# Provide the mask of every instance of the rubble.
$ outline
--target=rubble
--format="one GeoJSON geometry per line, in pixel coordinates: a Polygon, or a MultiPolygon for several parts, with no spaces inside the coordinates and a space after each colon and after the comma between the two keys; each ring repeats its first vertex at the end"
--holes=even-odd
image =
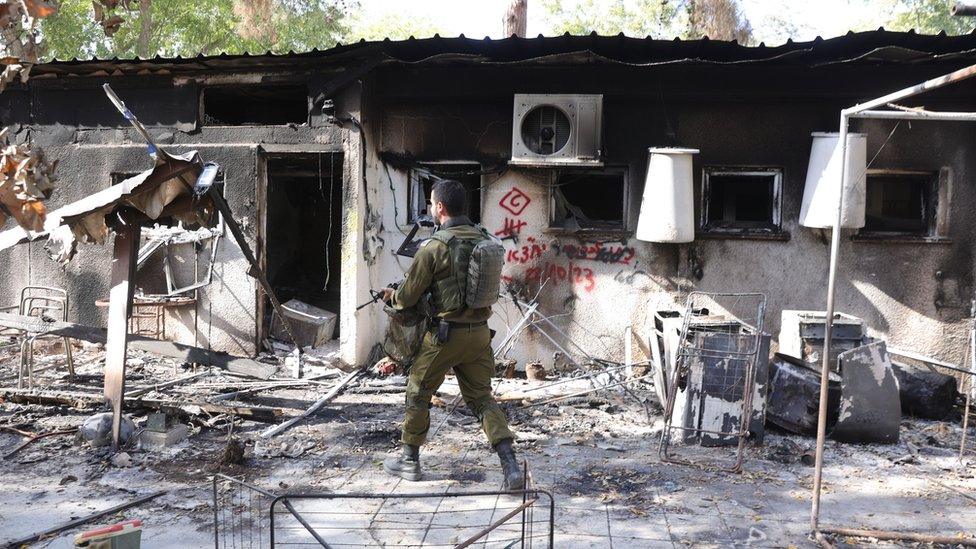
{"type": "MultiPolygon", "coordinates": [[[[586,510],[561,510],[557,524],[561,531],[611,515],[610,526],[681,541],[734,546],[739,534],[720,527],[705,535],[681,528],[682,523],[707,521],[717,515],[733,522],[743,512],[763,517],[751,522],[775,546],[806,543],[803,527],[785,531],[777,529],[807,510],[805,482],[809,474],[806,453],[813,439],[767,432],[765,447],[747,447],[749,466],[743,478],[657,464],[646,457],[655,451],[663,417],[654,412],[649,423],[641,405],[620,386],[608,387],[626,379],[621,366],[538,382],[525,379],[496,380],[503,403],[539,485],[556,491],[559,509],[571,498],[586,510]],[[667,515],[675,527],[656,530],[654,518],[667,515]],[[545,403],[555,398],[588,391],[577,404],[570,398],[545,403]],[[760,481],[766,497],[755,494],[760,481]],[[603,402],[593,407],[583,399],[603,402]]],[[[185,530],[184,547],[212,543],[212,531],[197,522],[202,514],[209,517],[210,486],[200,483],[219,470],[253,480],[270,489],[355,491],[388,489],[386,477],[373,466],[377,455],[392,449],[397,438],[404,377],[374,378],[364,375],[287,433],[261,440],[262,425],[244,416],[200,406],[191,414],[181,414],[192,426],[186,443],[147,452],[138,446],[127,451],[131,466],[106,468],[109,457],[79,455],[77,446],[55,437],[40,440],[12,460],[0,462],[0,475],[6,482],[37,486],[47,478],[54,487],[72,475],[71,491],[41,496],[51,510],[64,509],[62,520],[67,520],[71,502],[116,488],[99,488],[100,478],[114,486],[120,482],[144,492],[154,489],[180,490],[183,496],[162,498],[131,518],[154,519],[142,531],[147,544],[161,540],[157,520],[185,530]],[[383,388],[385,392],[358,392],[362,388],[383,388]],[[30,462],[30,472],[20,462],[30,462]]],[[[902,425],[902,441],[892,446],[829,445],[830,459],[842,460],[854,469],[872,470],[884,461],[898,480],[892,487],[917,497],[913,478],[939,471],[955,458],[944,453],[959,434],[959,426],[918,419],[902,425]],[[909,443],[917,448],[912,462],[894,463],[900,456],[911,455],[909,443]]],[[[298,415],[340,380],[334,374],[317,384],[302,380],[251,381],[219,372],[166,388],[169,400],[190,402],[257,386],[264,389],[236,396],[238,407],[288,406],[286,413],[298,415]]],[[[457,490],[471,490],[494,483],[494,470],[485,464],[481,452],[487,452],[480,434],[448,422],[424,450],[432,470],[441,475],[430,482],[457,490]]],[[[0,403],[0,422],[25,432],[58,430],[82,420],[87,415],[83,410],[16,403],[8,399],[0,403]]],[[[77,380],[57,369],[38,372],[40,390],[81,394],[82,386],[99,398],[99,348],[76,346],[77,380]]],[[[134,350],[132,374],[144,386],[156,386],[173,379],[173,360],[134,350]]],[[[949,489],[933,485],[920,502],[953,509],[957,521],[972,516],[972,502],[949,489]]],[[[940,479],[963,492],[976,488],[973,479],[940,479]]],[[[16,351],[0,347],[0,369],[15,363],[16,351]]],[[[441,390],[441,399],[451,400],[457,393],[456,382],[450,377],[441,390]]],[[[837,491],[860,489],[856,475],[833,485],[837,491]]],[[[654,390],[645,379],[627,387],[648,398],[654,390]]],[[[880,528],[882,517],[894,517],[877,504],[877,520],[860,526],[880,528]]],[[[136,426],[147,427],[151,416],[133,408],[136,426]]],[[[26,528],[0,533],[0,541],[32,533],[26,528]]],[[[447,416],[444,409],[434,407],[432,424],[447,416]]],[[[604,547],[611,534],[586,539],[604,547]]],[[[0,445],[20,435],[0,432],[0,445]]],[[[475,418],[462,414],[460,422],[475,422],[475,418]]]]}
{"type": "MultiPolygon", "coordinates": [[[[85,441],[93,448],[111,444],[112,436],[112,413],[108,412],[104,412],[90,416],[84,420],[78,430],[79,439],[85,441]]],[[[120,433],[120,438],[123,443],[127,442],[136,430],[136,426],[128,415],[123,415],[120,433]]]]}

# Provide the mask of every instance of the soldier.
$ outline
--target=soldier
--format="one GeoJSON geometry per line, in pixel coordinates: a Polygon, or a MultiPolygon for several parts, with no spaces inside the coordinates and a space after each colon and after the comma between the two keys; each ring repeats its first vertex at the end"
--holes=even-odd
{"type": "Polygon", "coordinates": [[[385,288],[383,298],[398,310],[414,306],[429,290],[436,315],[411,368],[406,390],[406,406],[401,438],[402,450],[401,456],[385,460],[384,468],[388,473],[412,481],[419,480],[422,475],[419,460],[419,448],[424,442],[430,426],[430,403],[433,395],[443,382],[448,371],[453,367],[464,401],[480,421],[487,438],[499,456],[503,474],[503,490],[521,490],[524,486],[524,480],[513,449],[513,434],[509,428],[505,414],[492,395],[491,378],[495,369],[490,334],[487,321],[492,312],[490,307],[472,309],[466,307],[463,282],[468,277],[467,264],[452,264],[452,245],[467,245],[485,239],[487,234],[465,215],[466,194],[463,186],[456,180],[440,180],[433,185],[429,205],[430,212],[440,228],[421,245],[403,281],[397,289],[385,288]]]}

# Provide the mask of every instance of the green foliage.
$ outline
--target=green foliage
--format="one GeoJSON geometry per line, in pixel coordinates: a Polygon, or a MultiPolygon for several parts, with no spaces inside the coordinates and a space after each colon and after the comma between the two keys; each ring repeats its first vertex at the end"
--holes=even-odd
{"type": "Polygon", "coordinates": [[[60,13],[41,22],[40,29],[43,42],[43,57],[60,59],[117,56],[121,58],[148,57],[158,54],[164,56],[228,53],[306,51],[314,47],[325,48],[334,46],[348,30],[344,24],[348,8],[344,3],[324,0],[279,0],[271,2],[270,25],[258,33],[242,30],[246,24],[236,12],[234,0],[150,0],[148,18],[138,9],[120,13],[125,19],[117,33],[107,38],[100,25],[92,19],[91,0],[63,0],[60,13]]]}
{"type": "Polygon", "coordinates": [[[417,17],[402,13],[388,13],[381,16],[369,18],[353,16],[349,24],[350,30],[347,36],[347,41],[356,41],[363,39],[370,41],[382,40],[386,38],[393,40],[399,40],[406,39],[412,36],[416,38],[427,38],[438,34],[445,36],[444,30],[427,18],[417,17]]]}
{"type": "Polygon", "coordinates": [[[898,0],[895,4],[893,17],[884,25],[885,29],[904,31],[915,29],[918,33],[936,34],[943,30],[948,34],[956,35],[970,33],[976,26],[976,20],[972,17],[956,17],[951,15],[949,10],[952,0],[898,0]]]}
{"type": "Polygon", "coordinates": [[[683,34],[688,25],[688,14],[683,2],[663,0],[542,0],[542,5],[548,16],[548,20],[554,34],[562,34],[567,32],[574,35],[588,34],[594,31],[601,35],[614,35],[622,32],[626,35],[637,37],[651,36],[657,38],[670,38],[683,34]]]}

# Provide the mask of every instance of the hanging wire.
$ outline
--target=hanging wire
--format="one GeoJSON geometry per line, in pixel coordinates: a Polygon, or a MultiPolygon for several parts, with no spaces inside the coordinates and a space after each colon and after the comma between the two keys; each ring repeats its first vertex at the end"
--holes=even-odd
{"type": "MultiPolygon", "coordinates": [[[[328,230],[325,243],[326,275],[322,290],[327,291],[331,276],[330,251],[330,244],[333,231],[333,202],[334,179],[335,174],[334,165],[334,154],[330,153],[329,195],[322,198],[329,204],[327,220],[328,230]]],[[[323,195],[322,180],[322,153],[318,153],[318,175],[320,195],[323,195]]]]}
{"type": "MultiPolygon", "coordinates": [[[[402,228],[399,221],[400,217],[397,202],[397,194],[393,184],[392,178],[389,170],[389,166],[387,162],[381,159],[380,160],[386,173],[390,190],[392,196],[394,212],[394,224],[399,232],[404,236],[408,235],[402,228]]],[[[412,183],[408,178],[408,185],[412,183]]]]}

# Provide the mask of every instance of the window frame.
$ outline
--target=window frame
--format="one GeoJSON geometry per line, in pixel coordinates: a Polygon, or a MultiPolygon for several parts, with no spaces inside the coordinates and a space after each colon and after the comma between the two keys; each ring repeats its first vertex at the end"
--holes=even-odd
{"type": "Polygon", "coordinates": [[[853,240],[870,241],[949,241],[945,236],[945,220],[948,198],[947,194],[949,173],[946,168],[932,170],[872,168],[867,170],[865,176],[865,203],[867,194],[867,186],[872,176],[914,176],[925,177],[929,179],[927,196],[923,196],[923,209],[925,216],[923,220],[925,227],[925,232],[899,231],[884,231],[867,229],[867,214],[865,210],[865,227],[860,228],[853,236],[853,240]]]}
{"type": "Polygon", "coordinates": [[[198,93],[198,118],[197,123],[199,128],[255,128],[268,127],[311,126],[313,110],[311,91],[311,87],[307,81],[276,81],[274,82],[220,83],[200,85],[198,93]],[[208,114],[206,108],[207,101],[206,97],[207,91],[238,90],[248,88],[291,88],[304,89],[306,93],[306,114],[303,122],[285,122],[273,124],[263,124],[250,122],[239,124],[207,124],[207,118],[208,114]]]}
{"type": "MultiPolygon", "coordinates": [[[[484,169],[480,162],[468,160],[446,160],[442,161],[432,161],[418,162],[416,166],[412,166],[407,169],[406,208],[406,227],[413,226],[419,214],[417,207],[423,204],[416,201],[418,190],[422,190],[421,178],[416,176],[426,171],[434,171],[439,167],[456,167],[469,166],[475,168],[480,172],[484,169]]],[[[480,224],[484,214],[483,206],[484,200],[484,175],[479,175],[478,205],[469,203],[469,214],[474,206],[478,214],[476,222],[480,224]]],[[[422,200],[426,201],[425,195],[422,200]]]]}
{"type": "Polygon", "coordinates": [[[630,220],[631,183],[630,166],[623,164],[609,164],[598,167],[562,167],[551,170],[548,187],[548,204],[549,208],[547,232],[570,234],[628,234],[632,232],[630,220]],[[619,226],[593,227],[583,227],[576,229],[570,229],[558,224],[554,216],[556,212],[555,195],[554,191],[561,176],[573,174],[620,174],[622,178],[622,194],[621,217],[619,226]]]}
{"type": "Polygon", "coordinates": [[[707,165],[702,167],[700,186],[700,210],[698,228],[698,234],[706,237],[710,236],[732,238],[736,237],[751,238],[761,238],[788,239],[789,234],[783,230],[783,188],[786,177],[786,170],[783,166],[767,165],[707,165]],[[709,220],[711,185],[710,177],[715,176],[774,176],[771,203],[771,219],[768,226],[756,226],[752,227],[728,225],[717,225],[709,220]]]}

